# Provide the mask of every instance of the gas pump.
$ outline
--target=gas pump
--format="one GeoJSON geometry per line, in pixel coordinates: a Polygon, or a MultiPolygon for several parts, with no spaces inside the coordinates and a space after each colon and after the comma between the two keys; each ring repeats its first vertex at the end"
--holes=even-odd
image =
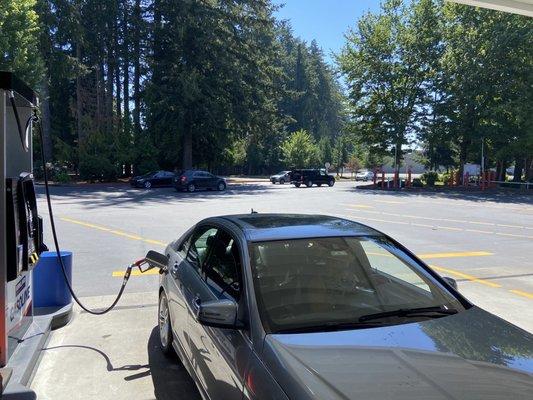
{"type": "Polygon", "coordinates": [[[33,177],[31,130],[33,108],[37,107],[37,98],[34,92],[12,74],[7,72],[0,72],[0,228],[2,233],[0,239],[0,367],[5,366],[31,324],[33,319],[31,284],[33,269],[43,248],[42,237],[42,223],[38,214],[33,177]]]}

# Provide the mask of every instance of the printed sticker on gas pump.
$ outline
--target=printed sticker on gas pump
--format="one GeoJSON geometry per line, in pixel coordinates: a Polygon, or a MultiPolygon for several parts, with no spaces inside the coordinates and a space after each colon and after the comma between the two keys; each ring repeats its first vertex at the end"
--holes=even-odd
{"type": "Polygon", "coordinates": [[[14,281],[10,282],[6,285],[7,289],[6,318],[7,331],[9,332],[18,327],[23,317],[31,312],[32,303],[31,294],[31,273],[25,273],[14,281]]]}

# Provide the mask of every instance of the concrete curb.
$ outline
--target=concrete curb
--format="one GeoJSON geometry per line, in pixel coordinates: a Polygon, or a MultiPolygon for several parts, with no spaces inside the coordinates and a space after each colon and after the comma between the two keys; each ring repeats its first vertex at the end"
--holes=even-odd
{"type": "Polygon", "coordinates": [[[41,350],[45,347],[50,335],[51,330],[59,328],[65,325],[71,320],[73,306],[71,302],[69,305],[61,307],[52,307],[36,308],[34,311],[34,316],[32,324],[6,366],[13,371],[2,395],[2,399],[37,399],[35,392],[29,386],[40,361],[41,355],[41,350]]]}

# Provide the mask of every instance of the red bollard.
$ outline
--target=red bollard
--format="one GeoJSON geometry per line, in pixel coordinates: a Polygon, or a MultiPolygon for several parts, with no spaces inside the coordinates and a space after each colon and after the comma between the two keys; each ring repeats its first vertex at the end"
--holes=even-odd
{"type": "Polygon", "coordinates": [[[377,175],[378,171],[377,169],[374,169],[373,182],[373,188],[376,188],[377,179],[377,175]]]}

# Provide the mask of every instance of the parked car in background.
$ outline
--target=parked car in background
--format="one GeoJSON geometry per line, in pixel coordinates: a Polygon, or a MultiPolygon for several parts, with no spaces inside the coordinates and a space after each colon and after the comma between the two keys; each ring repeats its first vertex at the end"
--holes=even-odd
{"type": "Polygon", "coordinates": [[[269,178],[273,185],[274,184],[276,183],[283,184],[287,182],[290,182],[290,175],[291,171],[281,171],[280,173],[273,175],[269,178]]]}
{"type": "Polygon", "coordinates": [[[134,177],[130,179],[130,185],[134,187],[142,187],[148,189],[154,187],[168,187],[172,186],[175,175],[173,172],[161,170],[134,177]]]}
{"type": "Polygon", "coordinates": [[[422,261],[390,237],[367,226],[327,215],[256,214],[210,217],[189,229],[184,235],[167,246],[163,254],[151,251],[147,257],[152,266],[161,268],[159,294],[159,329],[160,347],[164,353],[175,351],[198,387],[204,400],[251,400],[446,399],[453,400],[494,399],[530,400],[533,381],[533,335],[472,304],[459,293],[454,279],[441,277],[422,261]]]}
{"type": "Polygon", "coordinates": [[[224,191],[227,185],[225,179],[212,174],[206,171],[198,170],[186,170],[175,175],[174,182],[174,186],[177,191],[184,191],[193,192],[199,190],[213,190],[224,191]]]}
{"type": "Polygon", "coordinates": [[[365,181],[373,180],[374,178],[374,172],[369,170],[364,169],[366,170],[361,170],[356,173],[355,178],[356,181],[365,181]]]}
{"type": "Polygon", "coordinates": [[[295,185],[296,187],[300,187],[302,184],[308,187],[310,187],[316,184],[318,186],[327,185],[331,187],[335,184],[335,177],[327,173],[325,169],[299,169],[291,171],[291,183],[295,185]]]}

